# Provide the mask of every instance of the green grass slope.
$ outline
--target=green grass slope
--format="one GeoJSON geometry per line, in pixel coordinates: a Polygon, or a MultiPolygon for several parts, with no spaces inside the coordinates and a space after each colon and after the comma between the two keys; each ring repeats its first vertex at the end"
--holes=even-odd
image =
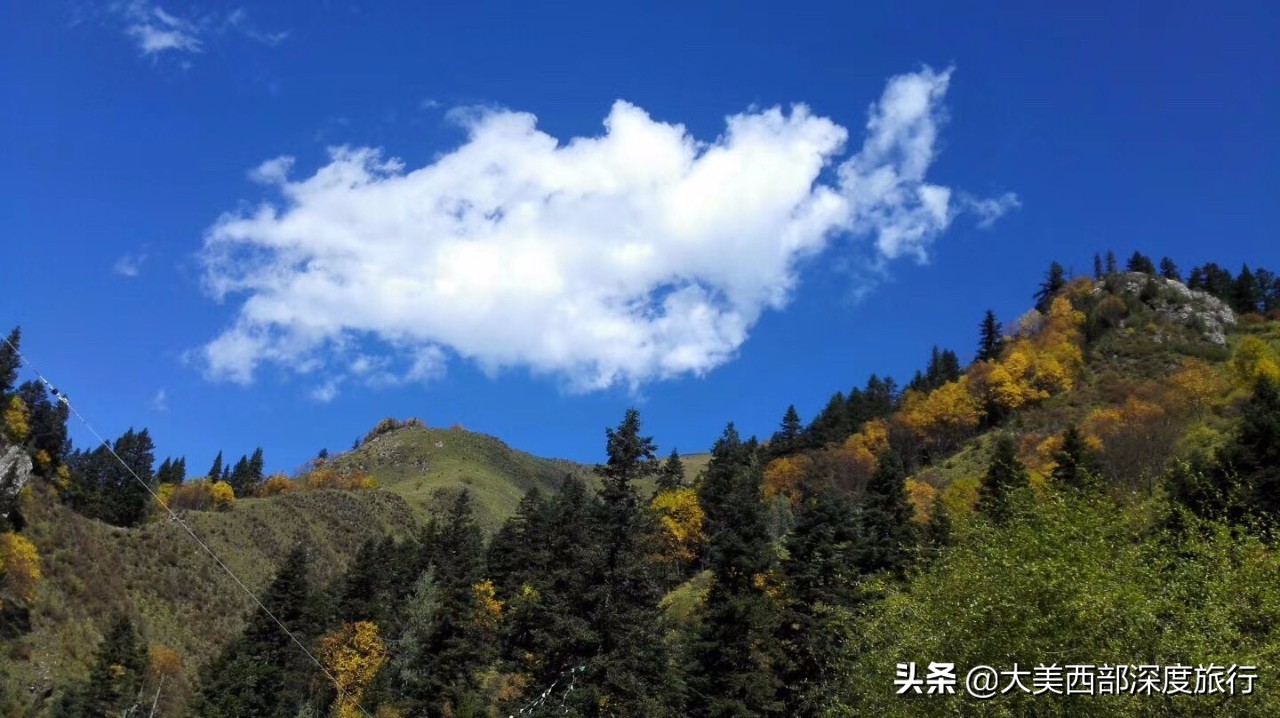
{"type": "MultiPolygon", "coordinates": [[[[195,672],[240,631],[253,603],[175,521],[159,518],[136,529],[120,529],[83,517],[61,505],[44,487],[36,487],[23,506],[29,523],[24,533],[39,549],[44,577],[30,612],[30,631],[7,642],[7,692],[27,702],[27,714],[36,714],[48,691],[84,674],[102,635],[116,616],[126,614],[145,627],[144,640],[173,648],[182,658],[186,676],[170,689],[175,700],[188,691],[195,672]]],[[[264,588],[289,550],[300,544],[309,547],[316,586],[323,586],[338,577],[365,538],[387,535],[408,535],[419,523],[409,505],[395,493],[383,491],[317,491],[238,501],[230,512],[186,512],[184,520],[254,592],[264,588]]]]}

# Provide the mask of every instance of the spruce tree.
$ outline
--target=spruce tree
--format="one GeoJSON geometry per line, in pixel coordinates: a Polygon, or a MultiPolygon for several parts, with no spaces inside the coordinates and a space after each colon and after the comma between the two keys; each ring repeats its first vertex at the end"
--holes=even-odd
{"type": "Polygon", "coordinates": [[[53,718],[115,718],[122,715],[129,715],[142,703],[140,694],[147,668],[146,655],[139,637],[131,621],[122,615],[114,622],[97,650],[87,683],[70,688],[53,710],[53,718]]]}
{"type": "Polygon", "coordinates": [[[849,408],[843,392],[836,392],[829,400],[826,406],[814,419],[806,431],[806,443],[809,447],[818,448],[828,444],[840,441],[852,433],[849,408]]]}
{"type": "Polygon", "coordinates": [[[1093,260],[1093,271],[1095,280],[1101,280],[1104,275],[1103,263],[1100,254],[1095,253],[1093,260]]]}
{"type": "Polygon", "coordinates": [[[1064,431],[1061,448],[1053,455],[1055,466],[1051,474],[1052,480],[1060,486],[1076,490],[1083,490],[1095,486],[1098,478],[1090,452],[1083,436],[1073,424],[1064,431]]]}
{"type": "Polygon", "coordinates": [[[20,348],[21,338],[21,332],[20,327],[15,327],[0,344],[0,397],[7,397],[15,385],[21,363],[18,352],[20,348]]]}
{"type": "Polygon", "coordinates": [[[979,490],[978,510],[998,523],[1006,521],[1013,515],[1014,493],[1029,486],[1029,477],[1024,467],[1018,459],[1016,444],[1010,435],[1001,435],[996,439],[988,469],[979,490]]]}
{"type": "Polygon", "coordinates": [[[714,579],[707,598],[695,653],[697,662],[695,716],[741,716],[778,714],[783,707],[778,695],[782,684],[774,666],[778,657],[770,654],[778,649],[770,644],[781,617],[776,603],[766,592],[776,560],[761,493],[761,472],[750,445],[742,440],[731,423],[715,444],[699,493],[708,540],[707,563],[714,579]]]}
{"type": "Polygon", "coordinates": [[[980,326],[980,337],[978,349],[975,359],[977,361],[995,361],[999,358],[1003,348],[1004,340],[1002,333],[1002,327],[996,318],[994,311],[988,309],[980,326]]]}
{"type": "Polygon", "coordinates": [[[1144,255],[1140,251],[1135,251],[1128,261],[1126,267],[1126,271],[1154,275],[1156,274],[1156,267],[1150,258],[1144,255]]]}
{"type": "Polygon", "coordinates": [[[1043,314],[1048,312],[1053,299],[1066,285],[1066,273],[1064,267],[1055,260],[1046,272],[1045,278],[1034,296],[1036,301],[1035,308],[1043,314]]]}
{"type": "Polygon", "coordinates": [[[1106,254],[1105,263],[1105,273],[1109,275],[1117,273],[1117,260],[1113,251],[1108,250],[1106,254]]]}
{"type": "Polygon", "coordinates": [[[250,486],[255,486],[261,483],[265,477],[264,473],[265,469],[264,453],[262,447],[257,447],[249,459],[249,476],[250,486]]]}
{"type": "Polygon", "coordinates": [[[223,459],[223,453],[220,449],[215,459],[206,476],[208,480],[212,482],[221,480],[224,472],[223,459]]]}
{"type": "Polygon", "coordinates": [[[252,480],[252,471],[247,457],[242,455],[234,465],[230,473],[228,482],[231,486],[236,496],[243,497],[248,495],[254,482],[252,480]]]}
{"type": "Polygon", "coordinates": [[[1162,257],[1159,268],[1161,277],[1169,280],[1181,282],[1182,278],[1177,266],[1171,258],[1167,257],[1162,257]]]}
{"type": "Polygon", "coordinates": [[[804,429],[802,421],[793,404],[788,406],[780,423],[779,430],[774,433],[768,443],[771,459],[789,454],[801,449],[803,442],[802,436],[804,429]]]}
{"type": "Polygon", "coordinates": [[[67,405],[59,401],[53,401],[43,384],[29,380],[18,387],[16,395],[28,409],[28,431],[25,444],[35,463],[36,471],[46,476],[51,475],[57,464],[63,462],[70,449],[67,425],[69,410],[67,405]]]}
{"type": "Polygon", "coordinates": [[[684,465],[677,450],[673,449],[671,453],[661,466],[657,474],[657,491],[663,491],[677,489],[686,485],[684,465]]]}
{"type": "Polygon", "coordinates": [[[1246,403],[1232,438],[1218,453],[1218,465],[1214,471],[1222,494],[1234,494],[1240,498],[1232,503],[1246,507],[1274,527],[1280,524],[1280,382],[1264,377],[1258,380],[1250,397],[1246,403]]]}
{"type": "Polygon", "coordinates": [[[900,575],[907,568],[914,546],[915,534],[912,522],[913,510],[908,498],[905,485],[906,475],[901,459],[895,451],[887,450],[878,457],[877,469],[868,482],[862,506],[861,522],[862,538],[859,566],[866,573],[885,571],[900,575]]]}
{"type": "Polygon", "coordinates": [[[937,495],[932,503],[930,516],[923,529],[922,543],[934,552],[938,552],[950,545],[953,540],[953,523],[948,509],[941,495],[937,495]]]}
{"type": "Polygon", "coordinates": [[[1263,297],[1253,273],[1246,263],[1236,278],[1231,299],[1232,308],[1238,313],[1245,314],[1257,312],[1262,304],[1263,297]]]}

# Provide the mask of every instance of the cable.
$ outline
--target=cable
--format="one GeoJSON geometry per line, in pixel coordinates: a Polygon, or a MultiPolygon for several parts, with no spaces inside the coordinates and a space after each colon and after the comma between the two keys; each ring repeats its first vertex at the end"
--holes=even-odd
{"type": "MultiPolygon", "coordinates": [[[[4,341],[23,364],[29,368],[50,392],[74,414],[87,429],[169,515],[171,519],[181,525],[191,537],[253,601],[298,647],[322,672],[336,688],[339,700],[347,693],[333,675],[280,620],[263,603],[173,509],[117,454],[112,446],[100,435],[80,412],[71,404],[67,395],[53,386],[38,369],[6,336],[4,341]]],[[[355,706],[367,718],[374,718],[357,700],[355,706]]]]}

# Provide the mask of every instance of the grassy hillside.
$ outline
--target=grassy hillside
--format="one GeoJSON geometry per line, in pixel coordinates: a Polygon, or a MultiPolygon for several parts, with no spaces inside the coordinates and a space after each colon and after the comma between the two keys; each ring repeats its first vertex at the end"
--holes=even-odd
{"type": "Polygon", "coordinates": [[[563,460],[544,459],[516,450],[494,437],[457,428],[443,429],[408,426],[372,438],[357,449],[334,458],[333,463],[339,470],[367,472],[377,480],[381,488],[402,496],[416,512],[427,512],[439,503],[441,496],[466,487],[476,498],[478,519],[484,528],[492,530],[513,512],[524,493],[535,486],[548,491],[555,491],[567,475],[592,476],[590,467],[563,460]]]}
{"type": "MultiPolygon", "coordinates": [[[[120,529],[83,517],[57,502],[45,487],[38,486],[24,501],[23,512],[30,522],[25,531],[41,554],[44,577],[30,612],[30,631],[9,642],[8,693],[38,705],[52,687],[82,676],[104,631],[115,616],[128,613],[143,625],[145,641],[174,649],[181,658],[187,675],[169,690],[174,701],[187,691],[193,673],[241,630],[244,618],[251,607],[251,601],[176,522],[159,518],[136,529],[120,529]]],[[[418,523],[408,504],[396,493],[381,491],[318,491],[239,501],[230,512],[188,512],[184,519],[250,588],[259,592],[271,579],[280,560],[297,544],[309,547],[314,575],[321,586],[337,577],[365,538],[387,535],[407,535],[418,523]]]]}

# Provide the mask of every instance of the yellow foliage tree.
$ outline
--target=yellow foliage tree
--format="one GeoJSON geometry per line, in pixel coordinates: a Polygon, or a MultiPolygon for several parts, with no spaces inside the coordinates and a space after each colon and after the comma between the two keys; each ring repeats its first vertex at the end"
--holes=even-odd
{"type": "Polygon", "coordinates": [[[704,513],[696,492],[693,488],[684,487],[659,492],[651,502],[651,507],[657,516],[661,527],[659,542],[662,547],[660,558],[663,562],[679,567],[693,561],[701,554],[707,539],[704,530],[704,513]]]}
{"type": "Polygon", "coordinates": [[[1205,362],[1198,359],[1189,358],[1183,361],[1179,370],[1169,377],[1169,385],[1172,391],[1181,397],[1195,415],[1202,415],[1227,388],[1225,380],[1219,372],[1205,362]]]}
{"type": "Polygon", "coordinates": [[[495,629],[500,621],[504,607],[503,602],[497,598],[495,587],[491,581],[487,579],[473,584],[472,588],[475,605],[473,616],[473,623],[482,628],[489,629],[495,629]]]}
{"type": "Polygon", "coordinates": [[[813,463],[812,459],[805,454],[781,457],[773,460],[764,468],[762,482],[762,490],[765,497],[771,499],[781,494],[785,496],[794,504],[798,499],[802,482],[811,470],[813,463]]]}
{"type": "Polygon", "coordinates": [[[229,483],[221,481],[215,481],[210,487],[210,497],[213,508],[217,510],[229,510],[235,502],[236,498],[233,487],[229,483]]]}
{"type": "Polygon", "coordinates": [[[163,680],[172,680],[180,676],[183,671],[183,662],[181,656],[173,649],[160,644],[150,644],[148,651],[148,669],[151,678],[156,681],[163,680]]]}
{"type": "Polygon", "coordinates": [[[13,532],[0,533],[0,572],[3,576],[5,588],[9,594],[20,602],[30,604],[35,598],[35,591],[42,577],[39,554],[34,545],[24,537],[13,532]]]}
{"type": "Polygon", "coordinates": [[[356,718],[361,715],[360,702],[365,691],[386,661],[386,649],[380,637],[378,626],[373,622],[362,621],[343,624],[338,630],[322,638],[320,642],[320,654],[325,667],[335,680],[339,693],[333,707],[332,715],[336,718],[356,718]]]}
{"type": "Polygon", "coordinates": [[[908,498],[914,510],[912,520],[919,524],[927,523],[932,513],[932,508],[938,492],[933,486],[925,482],[914,479],[908,479],[905,483],[908,498]]]}
{"type": "Polygon", "coordinates": [[[30,431],[28,409],[23,401],[16,395],[11,397],[4,411],[4,435],[11,443],[20,443],[25,441],[30,431]]]}
{"type": "Polygon", "coordinates": [[[969,390],[969,381],[965,376],[956,381],[949,382],[927,394],[907,390],[898,419],[921,441],[946,447],[952,446],[979,425],[983,414],[981,405],[969,390]]]}
{"type": "Polygon", "coordinates": [[[865,423],[859,431],[849,437],[845,442],[843,447],[849,459],[863,478],[870,477],[876,469],[879,456],[889,448],[889,424],[884,418],[876,418],[865,423]]]}
{"type": "Polygon", "coordinates": [[[1006,413],[1073,388],[1083,370],[1084,361],[1080,328],[1085,318],[1064,296],[1054,299],[1047,314],[1037,316],[1036,321],[1027,323],[1025,331],[1013,343],[998,362],[985,362],[972,369],[973,393],[982,400],[988,409],[997,413],[1006,413]]]}
{"type": "Polygon", "coordinates": [[[1280,380],[1280,355],[1272,345],[1260,338],[1251,335],[1243,338],[1238,345],[1230,364],[1232,374],[1238,386],[1251,387],[1259,378],[1264,377],[1273,380],[1280,380]]]}
{"type": "Polygon", "coordinates": [[[259,486],[256,492],[258,496],[266,497],[273,496],[297,490],[298,488],[295,482],[282,473],[276,473],[266,478],[259,486]]]}

